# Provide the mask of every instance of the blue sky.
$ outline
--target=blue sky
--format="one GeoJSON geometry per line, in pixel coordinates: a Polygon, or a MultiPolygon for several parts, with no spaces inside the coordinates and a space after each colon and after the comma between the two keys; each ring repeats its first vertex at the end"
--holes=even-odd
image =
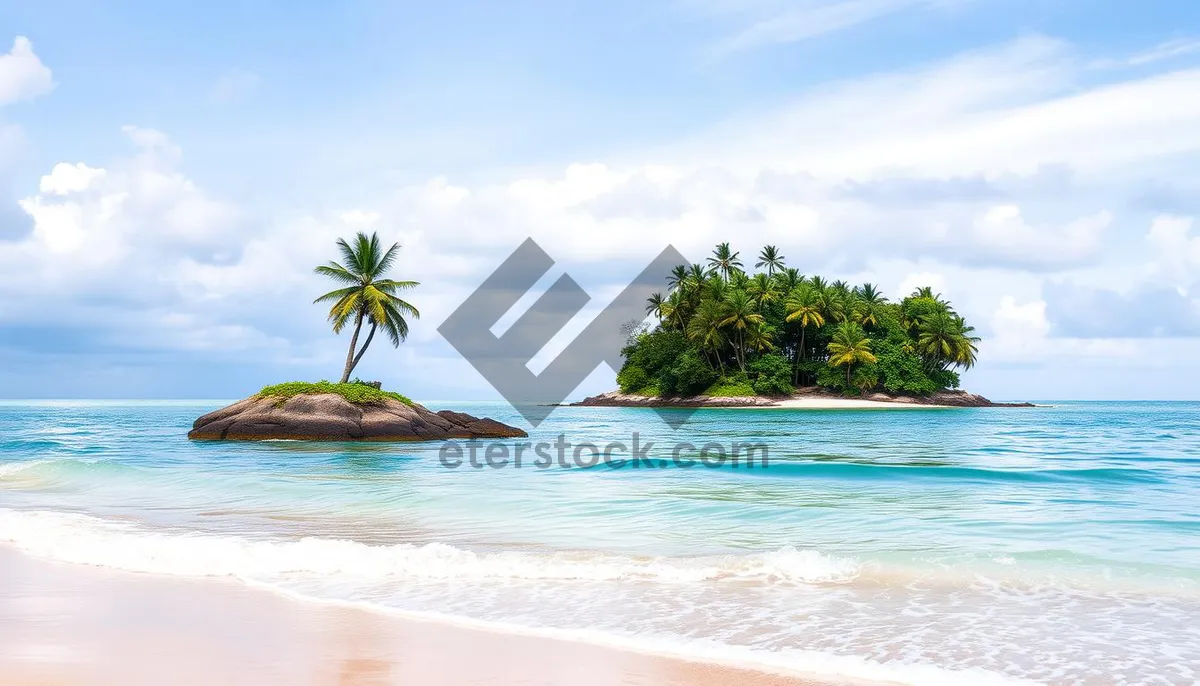
{"type": "MultiPolygon", "coordinates": [[[[804,272],[877,283],[891,296],[929,282],[953,300],[985,337],[980,365],[964,377],[968,389],[1003,398],[1196,398],[1200,325],[1200,177],[1200,6],[1193,2],[942,0],[677,0],[672,2],[210,3],[58,2],[0,2],[0,376],[0,397],[235,397],[278,379],[336,377],[344,341],[331,335],[312,299],[323,286],[308,270],[330,256],[333,238],[367,228],[406,245],[400,270],[424,284],[413,298],[425,314],[400,352],[382,347],[367,355],[362,373],[422,398],[491,398],[492,391],[436,334],[437,325],[509,250],[531,235],[594,295],[593,306],[543,353],[549,355],[667,242],[698,260],[719,239],[747,254],[773,242],[804,272]]],[[[579,391],[611,387],[612,371],[601,368],[579,391]]]]}

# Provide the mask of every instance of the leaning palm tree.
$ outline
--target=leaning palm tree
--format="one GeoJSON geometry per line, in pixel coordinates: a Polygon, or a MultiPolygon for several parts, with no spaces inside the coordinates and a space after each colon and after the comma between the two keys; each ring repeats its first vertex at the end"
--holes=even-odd
{"type": "Polygon", "coordinates": [[[774,276],[775,272],[784,268],[784,262],[785,258],[774,245],[766,245],[763,248],[755,265],[756,268],[766,267],[768,277],[774,276]]]}
{"type": "Polygon", "coordinates": [[[964,319],[956,314],[955,319],[959,334],[959,338],[955,353],[955,364],[969,370],[977,360],[978,344],[981,339],[973,334],[975,330],[973,326],[967,325],[964,319]]]}
{"type": "Polygon", "coordinates": [[[336,241],[343,258],[341,263],[333,261],[315,268],[316,273],[326,276],[344,286],[318,297],[314,303],[333,302],[328,318],[335,333],[339,333],[353,319],[354,325],[341,382],[346,383],[372,341],[377,329],[382,328],[396,348],[407,337],[409,329],[406,317],[419,318],[419,312],[414,306],[397,296],[397,292],[417,287],[418,282],[382,278],[395,261],[400,245],[394,244],[384,252],[376,234],[367,235],[359,231],[351,245],[343,239],[336,241]],[[361,348],[355,350],[364,320],[370,323],[368,335],[361,348]]]}
{"type": "Polygon", "coordinates": [[[862,363],[874,363],[878,359],[871,353],[870,342],[859,325],[849,321],[843,321],[836,329],[830,343],[827,348],[830,354],[829,363],[833,367],[846,366],[846,389],[851,388],[851,370],[854,365],[862,363]]]}
{"type": "Polygon", "coordinates": [[[739,258],[740,253],[732,251],[728,242],[717,244],[712,256],[707,261],[711,268],[720,272],[727,280],[732,273],[742,268],[742,264],[739,258]]]}

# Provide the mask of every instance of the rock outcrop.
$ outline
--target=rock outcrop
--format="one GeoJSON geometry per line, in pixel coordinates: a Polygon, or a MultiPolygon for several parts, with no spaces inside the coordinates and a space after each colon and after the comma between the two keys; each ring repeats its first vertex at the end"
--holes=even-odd
{"type": "Polygon", "coordinates": [[[525,431],[488,418],[478,418],[468,414],[444,410],[435,413],[418,404],[411,405],[392,399],[370,404],[353,404],[335,393],[298,395],[285,399],[274,396],[254,396],[207,414],[196,420],[187,437],[202,440],[275,440],[282,439],[328,441],[418,441],[481,438],[510,438],[527,436],[525,431]]]}

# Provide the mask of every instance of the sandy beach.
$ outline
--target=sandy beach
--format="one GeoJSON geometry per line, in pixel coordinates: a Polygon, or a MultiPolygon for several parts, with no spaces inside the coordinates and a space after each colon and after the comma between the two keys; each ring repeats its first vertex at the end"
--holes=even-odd
{"type": "Polygon", "coordinates": [[[415,621],[359,609],[294,600],[230,580],[172,578],[37,560],[0,546],[0,686],[68,686],[255,685],[461,684],[580,685],[637,684],[647,686],[695,685],[818,686],[817,681],[635,653],[576,642],[471,629],[434,622],[415,621]]]}
{"type": "Polygon", "coordinates": [[[852,398],[843,398],[804,396],[798,396],[776,400],[773,404],[765,405],[732,406],[718,409],[782,409],[805,410],[840,409],[881,409],[885,410],[924,409],[954,409],[953,406],[945,405],[908,403],[889,401],[880,401],[852,398]]]}

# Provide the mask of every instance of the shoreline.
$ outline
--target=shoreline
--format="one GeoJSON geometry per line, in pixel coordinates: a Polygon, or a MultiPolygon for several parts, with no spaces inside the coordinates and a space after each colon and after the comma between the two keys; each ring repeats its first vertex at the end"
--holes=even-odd
{"type": "Polygon", "coordinates": [[[959,390],[938,392],[929,396],[909,396],[873,393],[860,397],[846,397],[824,389],[803,388],[789,396],[748,396],[714,397],[705,396],[671,397],[646,396],[612,391],[589,397],[577,402],[564,404],[571,407],[622,407],[732,409],[782,409],[805,410],[834,409],[946,409],[1012,407],[1037,407],[1030,402],[998,403],[979,395],[959,390]]]}
{"type": "Polygon", "coordinates": [[[324,601],[236,580],[146,574],[32,557],[7,545],[0,545],[0,564],[6,580],[0,591],[0,686],[48,683],[88,686],[113,683],[148,684],[379,683],[416,683],[471,684],[485,680],[499,683],[595,685],[634,682],[651,686],[838,686],[867,686],[870,682],[794,674],[726,661],[697,659],[651,650],[637,650],[544,631],[508,631],[485,622],[416,616],[346,601],[324,601]]]}

